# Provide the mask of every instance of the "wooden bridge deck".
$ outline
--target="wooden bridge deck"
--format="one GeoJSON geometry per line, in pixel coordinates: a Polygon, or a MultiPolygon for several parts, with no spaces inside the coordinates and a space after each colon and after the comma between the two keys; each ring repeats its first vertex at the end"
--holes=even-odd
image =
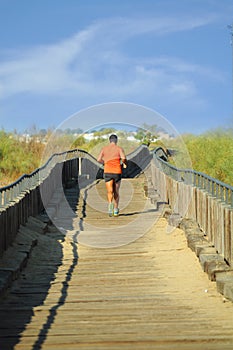
{"type": "MultiPolygon", "coordinates": [[[[27,265],[20,277],[13,285],[6,298],[0,302],[0,350],[17,349],[89,349],[128,349],[142,350],[151,349],[209,349],[233,349],[233,303],[224,301],[221,295],[217,293],[215,285],[202,270],[196,256],[187,246],[185,235],[179,228],[167,234],[167,221],[161,216],[161,212],[145,198],[143,189],[144,179],[123,180],[121,201],[122,205],[121,216],[109,219],[106,214],[105,189],[102,181],[95,186],[83,191],[83,199],[76,203],[75,189],[68,190],[69,198],[77,208],[78,217],[74,218],[69,233],[65,238],[55,227],[50,227],[50,232],[45,235],[34,234],[38,240],[27,265]]],[[[71,225],[61,206],[56,224],[62,226],[71,225]]]]}

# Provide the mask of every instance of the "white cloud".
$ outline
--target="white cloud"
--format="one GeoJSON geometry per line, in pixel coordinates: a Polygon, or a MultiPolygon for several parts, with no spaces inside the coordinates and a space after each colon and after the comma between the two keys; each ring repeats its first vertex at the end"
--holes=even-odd
{"type": "Polygon", "coordinates": [[[181,94],[186,96],[188,95],[192,95],[196,93],[196,90],[192,83],[188,82],[183,82],[181,83],[172,83],[169,87],[169,92],[173,94],[181,94]]]}
{"type": "Polygon", "coordinates": [[[155,36],[167,35],[174,32],[191,30],[209,23],[215,19],[212,15],[207,17],[189,18],[181,20],[177,18],[150,18],[136,19],[118,18],[95,22],[86,29],[68,39],[50,46],[35,47],[17,53],[7,61],[0,63],[0,99],[19,93],[25,93],[50,95],[65,94],[83,96],[112,96],[116,94],[124,96],[145,93],[152,90],[159,89],[160,96],[163,92],[179,93],[182,89],[183,94],[195,95],[196,91],[190,76],[184,75],[198,72],[203,76],[207,71],[201,67],[172,58],[162,58],[156,57],[152,59],[135,57],[130,59],[126,49],[122,48],[124,42],[131,38],[151,33],[155,36]]]}

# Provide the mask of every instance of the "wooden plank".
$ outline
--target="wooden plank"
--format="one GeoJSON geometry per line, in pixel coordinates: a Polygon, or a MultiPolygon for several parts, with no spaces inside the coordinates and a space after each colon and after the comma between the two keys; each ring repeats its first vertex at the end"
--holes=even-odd
{"type": "MultiPolygon", "coordinates": [[[[144,204],[148,201],[143,192],[144,177],[138,179],[126,180],[132,184],[124,189],[135,190],[129,203],[125,192],[125,201],[121,211],[123,215],[116,218],[109,218],[104,210],[105,188],[103,183],[99,183],[95,192],[89,189],[90,198],[98,197],[99,211],[93,208],[92,200],[85,206],[86,216],[82,218],[84,231],[82,235],[98,235],[103,229],[108,227],[121,237],[132,235],[131,228],[139,232],[145,228],[145,220],[154,218],[154,223],[147,232],[137,239],[118,247],[96,248],[86,244],[81,244],[72,239],[75,230],[66,236],[61,234],[58,229],[39,236],[37,245],[33,250],[27,266],[18,280],[13,285],[6,298],[0,304],[0,347],[18,350],[33,349],[85,349],[89,350],[106,349],[134,349],[138,350],[157,349],[193,350],[205,348],[210,350],[225,349],[232,349],[233,341],[233,304],[224,302],[221,295],[217,293],[215,286],[202,270],[197,258],[187,246],[184,232],[178,228],[168,232],[168,223],[157,209],[153,211],[144,204]],[[95,230],[85,230],[89,223],[95,226],[95,230]]],[[[79,215],[83,200],[76,206],[79,215]]],[[[79,216],[72,219],[76,224],[80,220],[79,216]]],[[[65,214],[60,206],[60,219],[65,214]]],[[[74,200],[74,191],[68,193],[74,200]]]]}

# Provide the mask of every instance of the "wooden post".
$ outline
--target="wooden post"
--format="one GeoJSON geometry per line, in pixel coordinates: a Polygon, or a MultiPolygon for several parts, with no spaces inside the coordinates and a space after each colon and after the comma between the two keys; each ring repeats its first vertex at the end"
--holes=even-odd
{"type": "Polygon", "coordinates": [[[82,159],[80,156],[78,160],[79,160],[78,173],[78,175],[81,176],[82,174],[82,159]]]}
{"type": "Polygon", "coordinates": [[[231,251],[232,239],[231,234],[232,236],[231,229],[231,216],[232,208],[226,206],[224,209],[224,257],[229,264],[231,264],[231,251]]]}
{"type": "Polygon", "coordinates": [[[232,268],[233,266],[233,208],[231,208],[230,215],[230,245],[229,243],[230,247],[229,248],[230,256],[229,261],[232,268]]]}

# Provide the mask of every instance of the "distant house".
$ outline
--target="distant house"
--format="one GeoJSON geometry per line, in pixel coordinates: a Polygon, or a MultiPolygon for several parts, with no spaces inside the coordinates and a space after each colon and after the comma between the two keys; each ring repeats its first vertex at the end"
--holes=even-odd
{"type": "Polygon", "coordinates": [[[135,136],[131,135],[132,136],[127,136],[127,138],[126,138],[128,141],[139,142],[141,141],[137,139],[136,140],[135,136]]]}

